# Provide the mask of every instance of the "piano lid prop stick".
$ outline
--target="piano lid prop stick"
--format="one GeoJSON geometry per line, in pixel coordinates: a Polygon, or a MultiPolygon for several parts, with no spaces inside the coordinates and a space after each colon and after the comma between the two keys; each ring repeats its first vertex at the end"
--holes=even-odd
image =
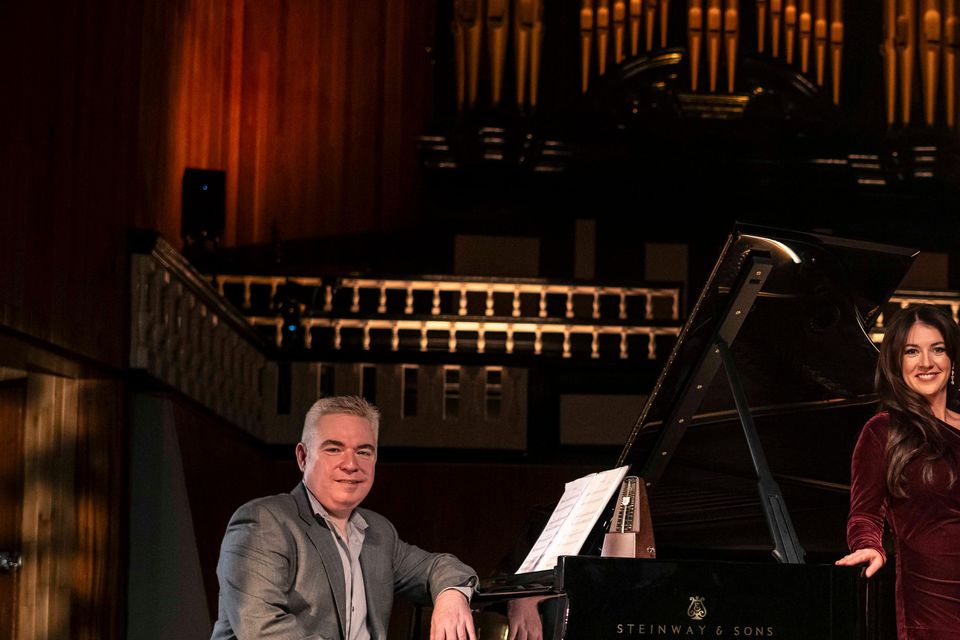
{"type": "Polygon", "coordinates": [[[809,69],[809,62],[812,34],[812,23],[811,0],[801,0],[801,5],[799,19],[799,34],[801,58],[801,70],[805,75],[809,69]]]}
{"type": "Polygon", "coordinates": [[[942,28],[942,14],[939,0],[922,0],[923,4],[921,55],[923,67],[923,79],[924,91],[923,95],[925,123],[929,126],[933,126],[935,117],[937,88],[941,50],[942,28]]]}
{"type": "Polygon", "coordinates": [[[898,0],[896,33],[899,67],[902,124],[909,125],[911,117],[911,105],[913,74],[913,59],[915,47],[916,31],[916,16],[914,0],[898,0]]]}
{"type": "Polygon", "coordinates": [[[691,84],[691,91],[696,92],[698,87],[699,67],[701,53],[703,41],[703,30],[704,22],[702,0],[688,0],[688,45],[690,60],[691,84]]]}
{"type": "Polygon", "coordinates": [[[842,0],[832,0],[831,9],[830,36],[831,74],[832,84],[832,98],[835,105],[839,105],[841,82],[842,56],[844,37],[844,25],[842,13],[842,0]]]}
{"type": "Polygon", "coordinates": [[[816,81],[818,85],[822,87],[824,82],[824,72],[827,44],[827,11],[826,4],[827,0],[815,0],[814,31],[815,54],[816,66],[816,81]]]}
{"type": "Polygon", "coordinates": [[[659,0],[660,34],[660,44],[661,48],[666,48],[667,44],[667,38],[669,19],[669,10],[670,0],[659,0]]]}
{"type": "Polygon", "coordinates": [[[649,51],[652,49],[657,7],[657,0],[644,0],[645,28],[645,51],[649,51]]]}
{"type": "Polygon", "coordinates": [[[526,90],[528,79],[528,65],[530,57],[534,7],[534,0],[517,0],[514,12],[514,41],[516,49],[515,56],[515,83],[516,103],[518,108],[522,109],[526,101],[526,90]]]}
{"type": "Polygon", "coordinates": [[[785,30],[785,38],[784,42],[785,48],[785,58],[787,64],[793,64],[793,59],[795,46],[796,30],[798,17],[797,12],[797,0],[786,0],[783,19],[785,30]]]}
{"type": "Polygon", "coordinates": [[[643,0],[629,0],[629,21],[631,52],[631,56],[637,56],[639,52],[639,41],[641,24],[643,0]]]}
{"type": "Polygon", "coordinates": [[[625,0],[614,0],[613,7],[613,26],[614,32],[615,64],[621,63],[624,57],[625,32],[626,18],[626,4],[625,0]]]}
{"type": "Polygon", "coordinates": [[[601,553],[601,557],[644,558],[654,558],[656,554],[653,530],[645,483],[636,476],[628,476],[623,480],[617,500],[614,514],[609,527],[609,532],[605,534],[601,553]]]}
{"type": "Polygon", "coordinates": [[[958,18],[956,12],[956,0],[944,0],[944,66],[943,70],[944,76],[945,111],[946,124],[950,127],[954,127],[956,116],[956,83],[958,47],[960,47],[960,41],[958,41],[958,18]]]}
{"type": "Polygon", "coordinates": [[[736,61],[739,33],[739,0],[726,0],[726,9],[724,13],[724,38],[726,54],[727,72],[727,87],[728,93],[733,93],[735,79],[736,61]]]}
{"type": "Polygon", "coordinates": [[[488,46],[490,54],[491,76],[491,91],[492,101],[495,106],[499,106],[502,94],[503,74],[505,61],[508,0],[487,0],[487,20],[488,46]]]}
{"type": "Polygon", "coordinates": [[[783,4],[783,0],[770,0],[771,40],[771,54],[774,58],[779,56],[779,49],[783,4]]]}
{"type": "Polygon", "coordinates": [[[766,24],[768,3],[767,0],[756,0],[756,5],[755,9],[756,13],[757,33],[757,49],[758,53],[764,53],[765,45],[766,24]]]}
{"type": "Polygon", "coordinates": [[[592,0],[583,0],[580,16],[581,62],[581,90],[584,94],[587,90],[589,82],[590,64],[590,53],[592,46],[592,39],[594,24],[594,13],[592,0]]]}
{"type": "Polygon", "coordinates": [[[708,53],[709,81],[709,88],[710,92],[715,92],[716,88],[720,53],[720,44],[722,36],[722,0],[708,0],[706,28],[707,49],[708,53]]]}
{"type": "Polygon", "coordinates": [[[597,47],[598,63],[598,72],[600,76],[605,75],[607,55],[609,44],[610,18],[609,0],[598,0],[596,15],[597,47]]]}

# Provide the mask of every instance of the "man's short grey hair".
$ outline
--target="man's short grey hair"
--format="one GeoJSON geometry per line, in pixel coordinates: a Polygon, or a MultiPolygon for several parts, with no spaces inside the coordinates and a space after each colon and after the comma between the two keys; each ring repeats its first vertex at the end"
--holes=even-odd
{"type": "Polygon", "coordinates": [[[313,404],[306,414],[301,439],[305,445],[309,445],[316,432],[316,426],[318,422],[324,415],[337,414],[344,414],[363,418],[369,423],[376,443],[378,438],[380,413],[378,409],[363,398],[358,396],[333,396],[320,399],[313,404]]]}

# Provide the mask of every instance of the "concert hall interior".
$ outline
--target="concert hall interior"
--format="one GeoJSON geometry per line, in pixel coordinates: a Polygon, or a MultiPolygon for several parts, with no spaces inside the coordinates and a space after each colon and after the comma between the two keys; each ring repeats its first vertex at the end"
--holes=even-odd
{"type": "MultiPolygon", "coordinates": [[[[362,394],[383,410],[376,484],[364,505],[389,517],[407,542],[456,554],[485,577],[506,570],[532,514],[548,510],[570,480],[614,465],[736,223],[919,250],[882,314],[918,300],[960,310],[960,136],[956,125],[960,39],[953,1],[646,0],[90,0],[64,3],[0,2],[1,121],[0,174],[0,544],[0,638],[208,638],[217,615],[217,559],[227,520],[239,505],[258,496],[290,491],[301,478],[294,455],[305,411],[321,395],[362,394]]],[[[843,554],[850,453],[869,406],[856,413],[757,426],[789,500],[809,561],[831,562],[843,554]],[[813,481],[830,486],[829,499],[805,497],[793,489],[813,481]],[[829,514],[803,518],[814,501],[830,504],[829,514]]],[[[734,479],[685,506],[678,495],[649,496],[659,550],[682,557],[770,556],[770,542],[750,477],[739,472],[746,444],[693,438],[691,454],[678,454],[693,483],[712,484],[718,465],[734,479]]],[[[805,363],[754,363],[771,388],[805,363]]],[[[390,636],[412,637],[413,608],[397,604],[390,636]]],[[[883,325],[863,328],[879,343],[883,325]]]]}

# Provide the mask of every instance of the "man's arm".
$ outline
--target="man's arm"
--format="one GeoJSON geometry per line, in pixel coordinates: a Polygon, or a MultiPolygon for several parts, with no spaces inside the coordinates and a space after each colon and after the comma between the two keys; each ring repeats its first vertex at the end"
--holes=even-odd
{"type": "Polygon", "coordinates": [[[284,639],[289,638],[323,640],[315,631],[306,629],[291,611],[288,598],[297,564],[296,549],[287,531],[270,510],[256,503],[243,505],[234,515],[228,525],[222,546],[217,571],[220,588],[220,605],[221,617],[226,615],[233,632],[239,640],[267,638],[284,639]]]}
{"type": "Polygon", "coordinates": [[[450,554],[432,554],[396,539],[394,562],[395,591],[399,594],[422,600],[428,598],[435,604],[431,622],[431,640],[475,640],[476,636],[468,601],[478,580],[474,570],[450,554]]]}

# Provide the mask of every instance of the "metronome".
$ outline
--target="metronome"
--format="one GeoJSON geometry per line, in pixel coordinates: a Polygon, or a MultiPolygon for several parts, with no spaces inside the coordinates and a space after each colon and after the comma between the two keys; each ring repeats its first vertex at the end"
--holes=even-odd
{"type": "Polygon", "coordinates": [[[601,553],[601,557],[654,558],[656,554],[653,530],[645,485],[638,476],[627,476],[622,483],[615,510],[610,526],[609,532],[605,535],[601,553]]]}

